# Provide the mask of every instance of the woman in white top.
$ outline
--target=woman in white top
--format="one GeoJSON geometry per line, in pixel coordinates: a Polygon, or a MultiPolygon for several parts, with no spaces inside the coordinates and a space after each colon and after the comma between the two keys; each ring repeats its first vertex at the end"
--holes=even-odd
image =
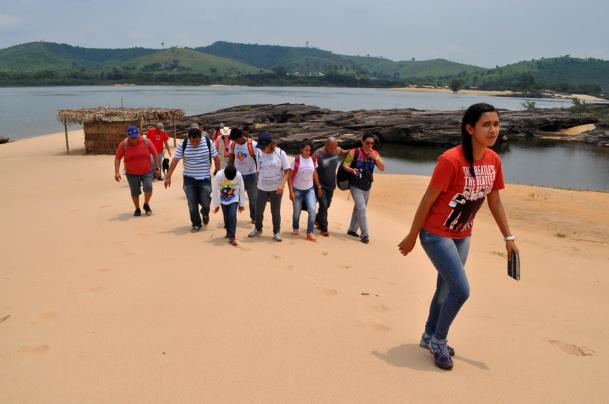
{"type": "Polygon", "coordinates": [[[300,148],[300,152],[291,163],[291,168],[292,172],[288,181],[290,195],[290,199],[293,203],[293,234],[298,236],[301,210],[305,207],[308,213],[307,230],[307,240],[316,241],[313,233],[314,229],[316,213],[316,189],[318,197],[321,197],[322,189],[318,178],[317,169],[317,159],[315,155],[312,155],[312,142],[306,138],[301,144],[300,148]]]}
{"type": "Polygon", "coordinates": [[[258,164],[258,179],[255,212],[255,228],[249,233],[248,237],[257,237],[262,233],[263,219],[266,205],[270,200],[273,228],[273,237],[275,241],[282,241],[280,230],[281,218],[280,213],[281,201],[286,182],[290,172],[289,162],[285,152],[275,145],[271,135],[265,132],[258,139],[256,147],[258,151],[256,159],[258,164]]]}

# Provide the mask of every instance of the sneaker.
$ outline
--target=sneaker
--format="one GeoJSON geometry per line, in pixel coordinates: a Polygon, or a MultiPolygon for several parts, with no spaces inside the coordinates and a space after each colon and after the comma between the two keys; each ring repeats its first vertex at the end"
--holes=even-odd
{"type": "Polygon", "coordinates": [[[275,233],[273,237],[273,239],[277,242],[282,242],[282,239],[280,233],[275,233]]]}
{"type": "Polygon", "coordinates": [[[195,233],[200,231],[201,227],[202,226],[198,226],[194,225],[196,226],[192,226],[191,231],[191,233],[195,233]]]}
{"type": "Polygon", "coordinates": [[[299,229],[293,229],[292,233],[290,234],[297,236],[299,235],[299,229]]]}
{"type": "Polygon", "coordinates": [[[253,218],[250,222],[250,224],[255,225],[256,223],[256,222],[253,218]]]}
{"type": "Polygon", "coordinates": [[[208,214],[203,214],[202,220],[204,225],[208,225],[209,221],[209,214],[207,213],[208,214]]]}
{"type": "Polygon", "coordinates": [[[229,240],[229,244],[233,246],[237,246],[238,245],[235,237],[230,237],[229,240]]]}
{"type": "Polygon", "coordinates": [[[136,208],[138,209],[135,209],[133,217],[134,216],[141,216],[141,212],[140,208],[136,208]]]}
{"type": "Polygon", "coordinates": [[[446,340],[439,340],[432,336],[430,343],[431,347],[431,352],[434,358],[434,362],[437,367],[446,370],[451,370],[453,367],[453,362],[451,358],[446,340]]]}
{"type": "Polygon", "coordinates": [[[361,238],[360,241],[365,244],[368,244],[369,242],[369,237],[367,236],[365,236],[361,238]]]}
{"type": "Polygon", "coordinates": [[[327,237],[329,236],[329,232],[326,230],[321,230],[320,233],[322,236],[327,237]]]}
{"type": "Polygon", "coordinates": [[[317,240],[315,236],[311,233],[307,233],[306,239],[309,241],[316,242],[317,240]]]}
{"type": "MultiPolygon", "coordinates": [[[[424,333],[423,334],[420,343],[420,347],[431,350],[431,335],[424,333]]],[[[447,345],[448,350],[451,357],[455,355],[455,352],[453,348],[447,345]]]]}
{"type": "Polygon", "coordinates": [[[152,213],[152,211],[148,203],[144,203],[143,206],[145,212],[147,216],[151,215],[152,213]]]}
{"type": "Polygon", "coordinates": [[[359,238],[359,234],[357,232],[349,230],[347,233],[349,235],[353,237],[355,237],[359,238]]]}
{"type": "Polygon", "coordinates": [[[251,238],[259,236],[262,234],[262,230],[253,229],[248,235],[249,238],[251,238]]]}

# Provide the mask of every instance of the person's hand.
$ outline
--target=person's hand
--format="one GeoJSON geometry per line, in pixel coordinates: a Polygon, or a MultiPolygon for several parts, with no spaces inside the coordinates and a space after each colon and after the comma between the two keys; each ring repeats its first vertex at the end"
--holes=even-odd
{"type": "Polygon", "coordinates": [[[170,176],[166,176],[164,182],[164,186],[165,188],[169,188],[171,185],[171,178],[170,176]]]}
{"type": "Polygon", "coordinates": [[[283,195],[284,191],[284,187],[282,186],[281,186],[276,190],[276,194],[279,195],[283,195]]]}
{"type": "Polygon", "coordinates": [[[398,245],[399,250],[401,254],[405,256],[409,254],[413,249],[416,243],[417,236],[416,233],[414,234],[409,233],[398,245]]]}
{"type": "Polygon", "coordinates": [[[510,261],[512,256],[512,253],[519,253],[519,250],[516,244],[515,245],[515,241],[511,240],[513,241],[506,241],[506,248],[508,261],[510,261]]]}
{"type": "Polygon", "coordinates": [[[354,175],[358,175],[359,174],[359,170],[357,168],[353,168],[352,170],[352,174],[354,175]]]}
{"type": "Polygon", "coordinates": [[[116,172],[114,177],[116,182],[120,182],[121,178],[121,177],[120,173],[116,172]]]}
{"type": "Polygon", "coordinates": [[[323,195],[323,190],[322,188],[318,188],[317,193],[318,198],[321,198],[323,195]]]}
{"type": "Polygon", "coordinates": [[[219,209],[219,207],[217,207],[213,209],[213,213],[215,214],[218,213],[219,209]]]}
{"type": "Polygon", "coordinates": [[[294,193],[290,192],[289,196],[290,200],[290,201],[294,202],[295,201],[295,197],[294,193]]]}
{"type": "Polygon", "coordinates": [[[240,207],[239,205],[238,210],[240,213],[244,211],[245,209],[245,207],[241,206],[240,207]]]}

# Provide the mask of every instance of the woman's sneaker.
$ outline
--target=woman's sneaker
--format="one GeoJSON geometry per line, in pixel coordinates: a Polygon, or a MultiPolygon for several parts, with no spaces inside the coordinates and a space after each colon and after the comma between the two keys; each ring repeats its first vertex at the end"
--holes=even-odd
{"type": "Polygon", "coordinates": [[[282,239],[280,233],[275,233],[273,237],[276,242],[282,242],[282,239]]]}
{"type": "Polygon", "coordinates": [[[453,367],[453,362],[451,358],[446,340],[439,340],[434,337],[430,340],[431,350],[434,358],[434,362],[437,367],[446,370],[451,370],[453,367]]]}
{"type": "Polygon", "coordinates": [[[262,231],[254,228],[248,235],[249,238],[251,238],[259,236],[262,234],[262,231]]]}
{"type": "MultiPolygon", "coordinates": [[[[421,338],[420,345],[420,347],[431,350],[431,335],[424,333],[421,338]]],[[[455,355],[455,352],[453,348],[447,345],[449,353],[451,357],[455,355]]]]}
{"type": "Polygon", "coordinates": [[[235,237],[230,237],[229,240],[229,244],[233,246],[237,246],[238,244],[235,237]]]}

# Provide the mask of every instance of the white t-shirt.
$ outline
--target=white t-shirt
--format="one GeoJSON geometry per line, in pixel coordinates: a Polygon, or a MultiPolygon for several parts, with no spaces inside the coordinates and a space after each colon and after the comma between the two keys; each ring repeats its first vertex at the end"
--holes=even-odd
{"type": "MultiPolygon", "coordinates": [[[[299,166],[293,181],[293,187],[301,191],[308,190],[313,187],[314,182],[313,177],[314,172],[317,167],[317,161],[315,163],[311,157],[305,159],[301,154],[300,156],[299,166]]],[[[293,159],[290,165],[290,167],[293,171],[294,169],[296,159],[293,159]]]]}
{"type": "Polygon", "coordinates": [[[228,180],[224,174],[224,170],[220,170],[216,175],[212,184],[212,207],[214,208],[219,207],[219,204],[227,205],[238,202],[240,207],[245,205],[245,195],[244,182],[240,173],[238,172],[233,180],[228,180]]]}
{"type": "MultiPolygon", "coordinates": [[[[239,144],[235,142],[231,142],[234,144],[234,154],[235,156],[234,161],[235,169],[243,175],[248,175],[256,173],[257,168],[256,166],[256,162],[250,153],[248,146],[248,142],[247,141],[242,144],[239,144]]],[[[252,139],[252,146],[254,151],[254,155],[258,155],[259,151],[260,150],[256,149],[257,142],[252,139]]],[[[233,146],[231,144],[231,150],[233,150],[233,146]]]]}
{"type": "Polygon", "coordinates": [[[284,170],[288,170],[290,166],[286,153],[277,146],[272,154],[268,154],[261,151],[258,154],[258,164],[259,174],[257,188],[263,191],[269,192],[277,190],[280,187],[284,173],[284,170]]]}

